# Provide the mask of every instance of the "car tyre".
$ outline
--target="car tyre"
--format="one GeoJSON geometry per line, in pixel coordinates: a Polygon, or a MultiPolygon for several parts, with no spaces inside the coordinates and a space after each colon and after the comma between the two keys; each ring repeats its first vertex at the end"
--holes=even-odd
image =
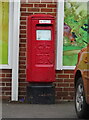
{"type": "Polygon", "coordinates": [[[82,78],[79,78],[76,84],[75,93],[75,107],[78,118],[89,118],[89,106],[86,102],[84,91],[83,81],[82,78]]]}

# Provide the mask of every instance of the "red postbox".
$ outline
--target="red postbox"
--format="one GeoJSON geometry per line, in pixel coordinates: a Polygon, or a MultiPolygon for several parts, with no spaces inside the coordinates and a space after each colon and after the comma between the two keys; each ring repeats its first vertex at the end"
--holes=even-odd
{"type": "Polygon", "coordinates": [[[26,67],[27,76],[26,80],[29,82],[54,82],[55,80],[55,20],[53,16],[44,14],[37,14],[28,17],[27,26],[27,69],[26,67]]]}

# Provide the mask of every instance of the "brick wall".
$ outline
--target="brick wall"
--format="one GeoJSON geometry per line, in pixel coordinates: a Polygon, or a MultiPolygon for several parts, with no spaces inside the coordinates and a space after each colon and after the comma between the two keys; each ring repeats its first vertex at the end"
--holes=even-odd
{"type": "MultiPolygon", "coordinates": [[[[19,61],[19,99],[25,97],[26,93],[26,85],[29,84],[25,81],[26,79],[26,37],[27,21],[27,16],[34,14],[41,13],[53,15],[56,19],[57,15],[56,13],[57,8],[57,4],[55,0],[42,0],[39,2],[38,2],[39,0],[28,0],[28,2],[25,2],[25,0],[22,2],[21,3],[21,7],[20,12],[21,10],[20,23],[20,44],[19,61]],[[32,2],[33,1],[35,2],[32,2]]],[[[56,87],[56,101],[71,100],[73,100],[74,93],[73,76],[73,71],[71,70],[64,70],[60,71],[56,71],[56,82],[54,83],[56,87]]],[[[11,86],[11,70],[4,70],[1,72],[0,70],[0,80],[2,79],[2,85],[0,81],[0,87],[1,86],[3,86],[3,92],[2,90],[3,99],[5,98],[9,100],[10,99],[11,89],[10,84],[11,86]]]]}
{"type": "Polygon", "coordinates": [[[56,83],[55,81],[56,89],[56,100],[59,101],[70,101],[74,99],[74,74],[73,76],[74,72],[73,70],[63,70],[61,71],[56,71],[56,83]]]}
{"type": "MultiPolygon", "coordinates": [[[[2,99],[4,100],[8,99],[6,100],[10,100],[11,96],[11,81],[12,73],[11,75],[12,71],[13,70],[9,70],[5,69],[6,70],[0,70],[0,90],[2,90],[2,99]]],[[[1,98],[1,93],[0,96],[1,98]]]]}

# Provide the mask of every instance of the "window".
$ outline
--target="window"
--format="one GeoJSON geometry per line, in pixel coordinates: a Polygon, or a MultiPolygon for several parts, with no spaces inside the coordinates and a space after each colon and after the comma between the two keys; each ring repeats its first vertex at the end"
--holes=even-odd
{"type": "Polygon", "coordinates": [[[57,38],[59,39],[57,40],[60,41],[59,43],[58,41],[57,51],[57,69],[74,69],[76,65],[77,61],[78,54],[81,49],[87,46],[88,41],[89,42],[87,38],[88,38],[88,21],[87,2],[71,2],[70,0],[66,2],[59,2],[59,5],[58,10],[59,8],[58,14],[58,33],[60,33],[60,35],[58,36],[62,36],[57,38]],[[61,45],[63,47],[60,47],[60,43],[61,45]],[[59,27],[63,27],[61,28],[59,28],[59,27]],[[60,14],[61,16],[59,17],[60,14]],[[60,18],[60,17],[61,17],[61,21],[60,18]],[[61,34],[60,32],[61,30],[61,34]],[[62,58],[59,58],[60,57],[62,58]]]}
{"type": "Polygon", "coordinates": [[[9,3],[7,2],[0,2],[1,5],[0,6],[1,8],[2,6],[0,18],[0,22],[1,30],[3,31],[0,31],[0,64],[8,64],[8,29],[9,31],[8,27],[9,23],[8,25],[9,21],[9,3]]]}
{"type": "Polygon", "coordinates": [[[0,29],[1,27],[0,36],[0,68],[2,69],[9,68],[7,69],[11,68],[11,60],[12,62],[11,58],[11,54],[12,50],[11,51],[12,47],[12,27],[13,23],[12,25],[13,17],[13,3],[11,2],[6,2],[0,1],[0,13],[1,11],[0,16],[0,29]]]}

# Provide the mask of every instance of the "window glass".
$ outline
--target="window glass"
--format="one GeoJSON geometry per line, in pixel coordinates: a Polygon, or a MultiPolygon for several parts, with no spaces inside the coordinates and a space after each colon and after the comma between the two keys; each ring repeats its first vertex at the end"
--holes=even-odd
{"type": "Polygon", "coordinates": [[[88,10],[87,6],[87,2],[71,2],[70,0],[64,3],[64,31],[63,46],[63,66],[75,66],[77,62],[77,58],[79,51],[83,48],[87,46],[87,43],[89,43],[88,34],[88,14],[87,10],[88,10]]]}
{"type": "Polygon", "coordinates": [[[0,64],[8,64],[8,34],[9,28],[8,30],[9,22],[9,3],[7,2],[0,2],[0,29],[1,27],[0,34],[0,64]]]}

